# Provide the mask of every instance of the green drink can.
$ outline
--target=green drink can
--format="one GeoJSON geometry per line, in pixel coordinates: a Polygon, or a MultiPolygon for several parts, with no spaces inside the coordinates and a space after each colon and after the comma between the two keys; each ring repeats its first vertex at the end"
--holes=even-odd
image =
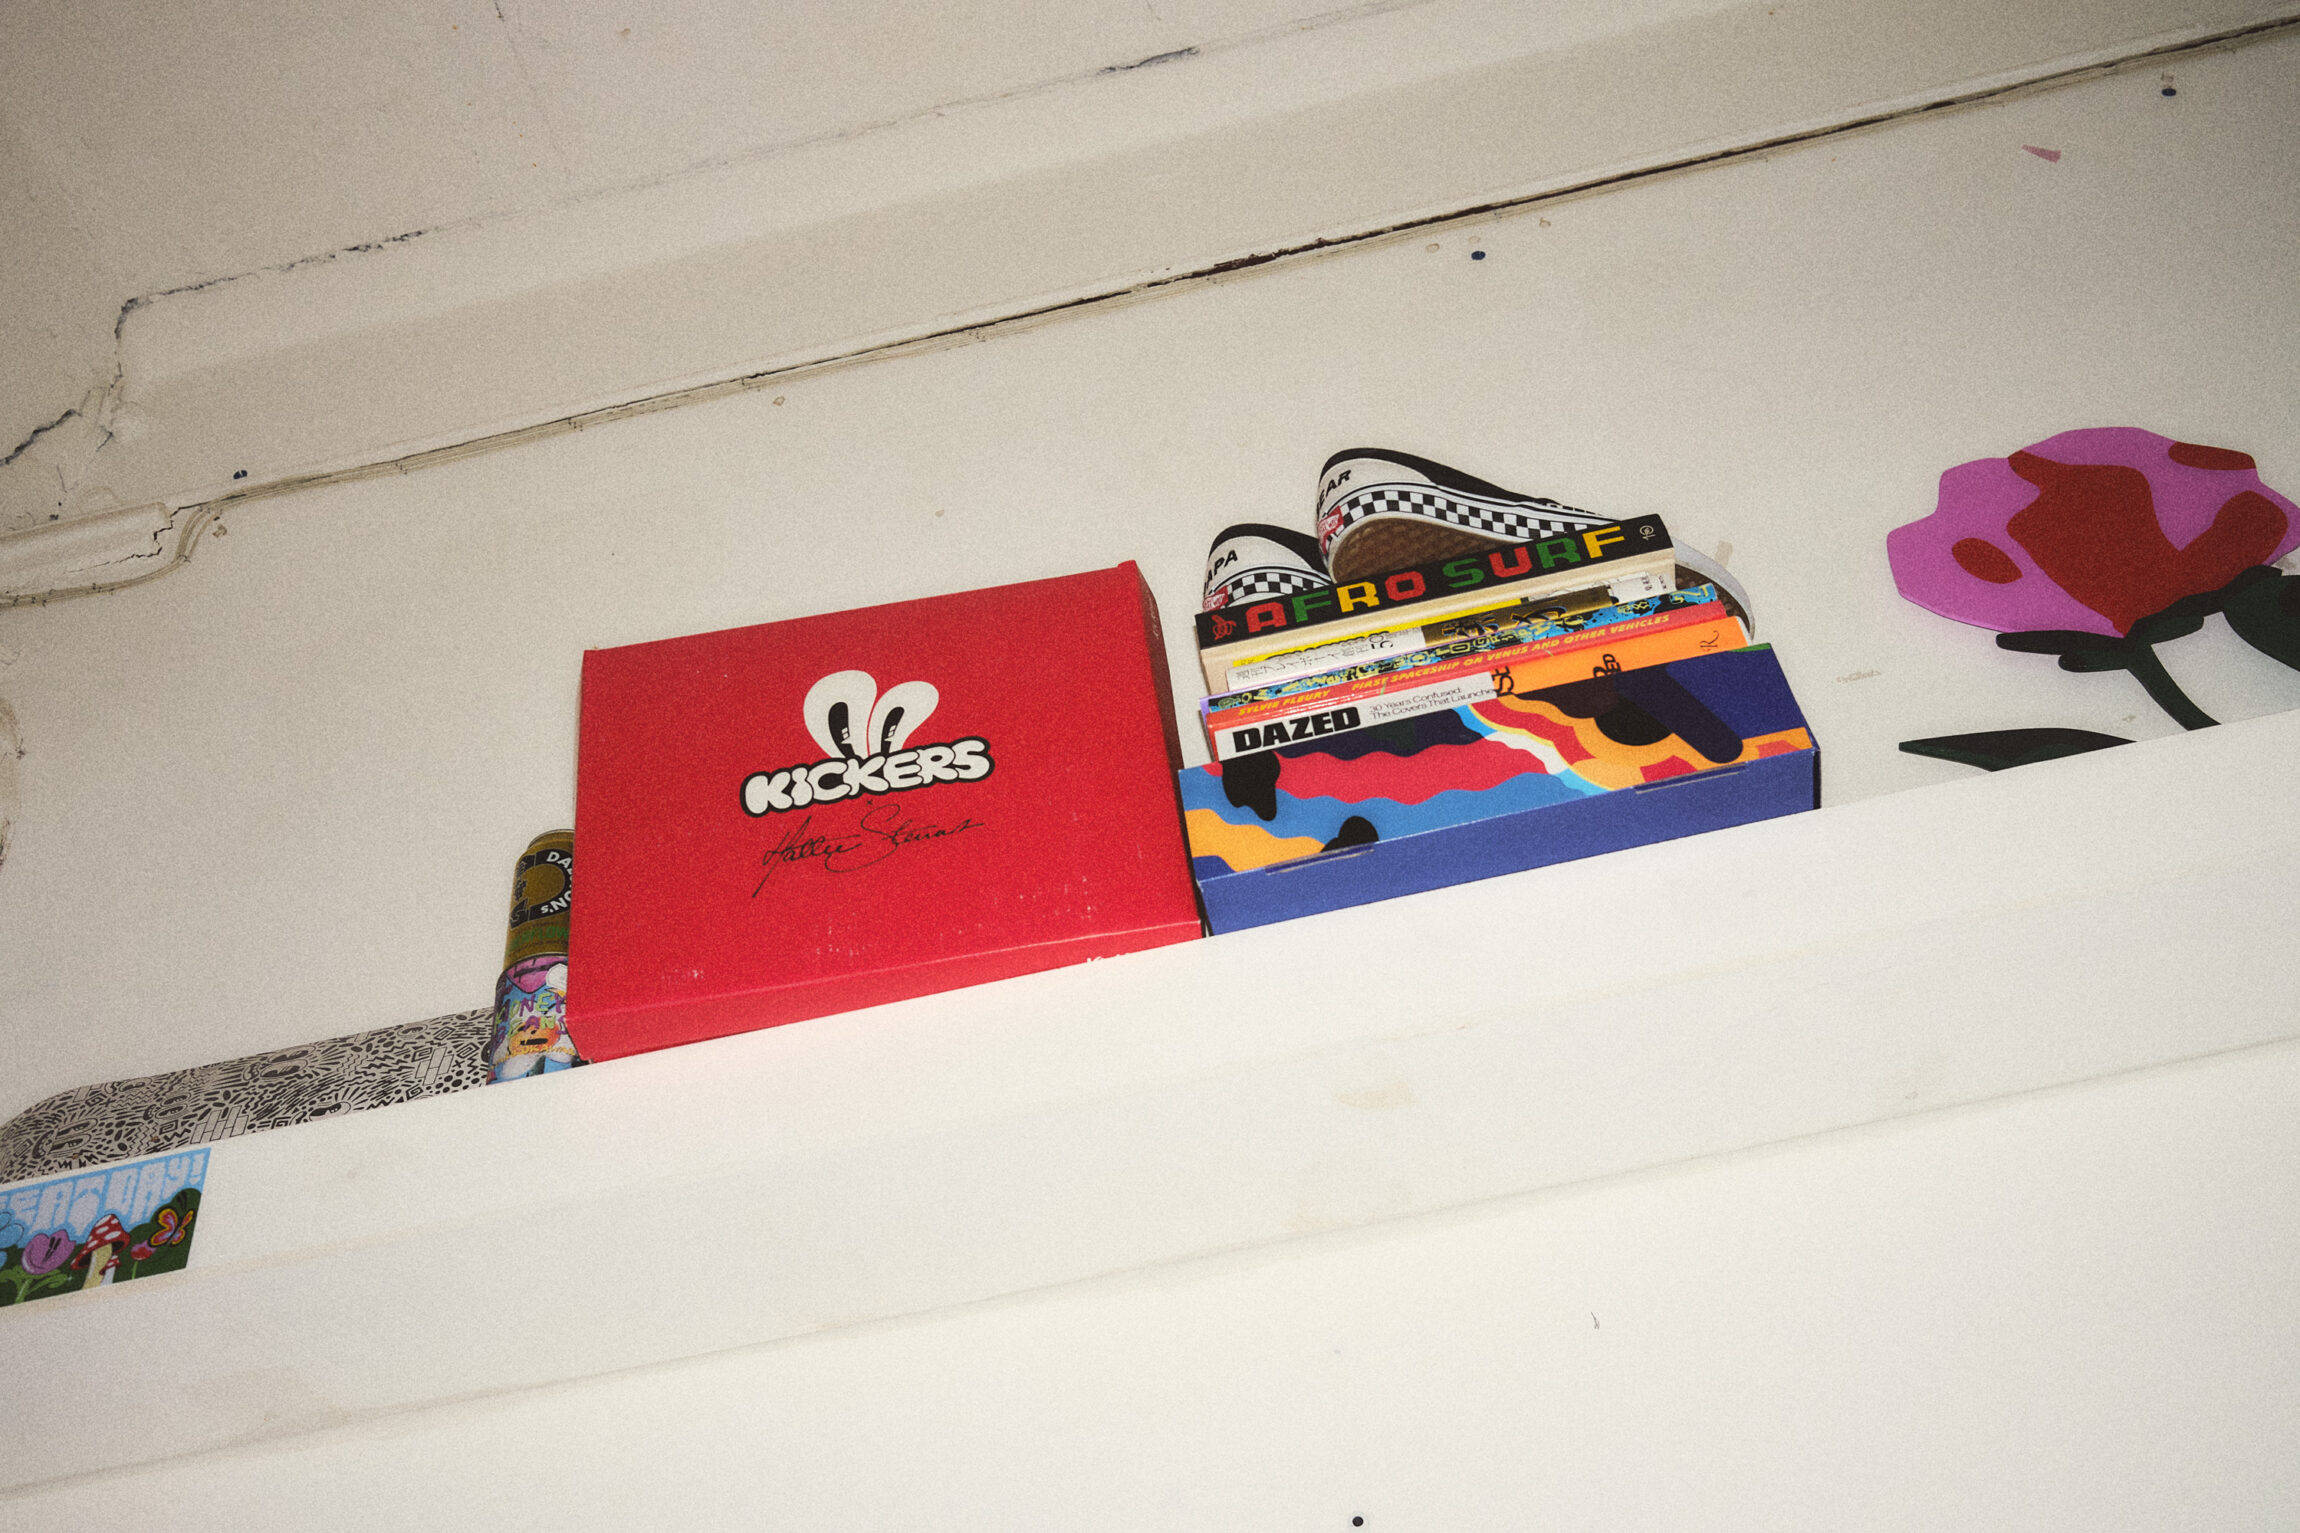
{"type": "Polygon", "coordinates": [[[582,1065],[565,1025],[568,934],[572,893],[572,830],[557,830],[534,837],[518,861],[507,931],[504,966],[496,989],[494,1021],[488,1054],[491,1084],[582,1065]]]}

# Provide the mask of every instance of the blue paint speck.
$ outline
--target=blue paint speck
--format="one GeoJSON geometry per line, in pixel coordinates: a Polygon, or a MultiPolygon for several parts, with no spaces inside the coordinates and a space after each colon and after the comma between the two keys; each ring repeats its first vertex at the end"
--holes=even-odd
{"type": "Polygon", "coordinates": [[[1481,250],[1471,252],[1471,259],[1481,261],[1486,258],[1486,253],[1481,250]]]}

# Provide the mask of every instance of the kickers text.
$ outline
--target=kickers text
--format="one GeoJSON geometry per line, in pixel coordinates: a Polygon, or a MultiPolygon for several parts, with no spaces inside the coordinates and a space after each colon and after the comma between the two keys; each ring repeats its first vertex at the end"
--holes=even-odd
{"type": "Polygon", "coordinates": [[[940,782],[973,782],[990,776],[995,766],[985,739],[969,738],[861,758],[836,757],[801,766],[750,774],[740,786],[743,810],[753,817],[836,801],[850,796],[907,791],[940,782]]]}

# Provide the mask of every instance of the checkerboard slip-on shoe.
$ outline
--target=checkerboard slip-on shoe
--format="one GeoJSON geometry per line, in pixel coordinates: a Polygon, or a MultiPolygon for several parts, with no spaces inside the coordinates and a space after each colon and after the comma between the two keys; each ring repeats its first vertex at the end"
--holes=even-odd
{"type": "Polygon", "coordinates": [[[1334,583],[1349,583],[1408,567],[1609,524],[1612,518],[1510,491],[1432,461],[1393,451],[1359,448],[1335,454],[1321,471],[1316,528],[1324,563],[1334,583]]]}
{"type": "Polygon", "coordinates": [[[1239,524],[1226,528],[1214,538],[1209,552],[1202,608],[1210,610],[1327,587],[1332,584],[1315,539],[1294,530],[1259,524],[1239,524]]]}

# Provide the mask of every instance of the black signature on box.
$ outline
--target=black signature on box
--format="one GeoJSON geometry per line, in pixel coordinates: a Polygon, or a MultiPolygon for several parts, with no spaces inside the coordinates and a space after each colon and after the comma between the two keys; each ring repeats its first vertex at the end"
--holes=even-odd
{"type": "Polygon", "coordinates": [[[846,873],[872,866],[908,848],[983,828],[987,823],[968,816],[950,824],[907,818],[901,805],[886,802],[866,810],[852,829],[814,832],[811,813],[786,832],[781,841],[761,855],[765,871],[751,894],[756,899],[778,868],[818,861],[825,872],[846,873]]]}

